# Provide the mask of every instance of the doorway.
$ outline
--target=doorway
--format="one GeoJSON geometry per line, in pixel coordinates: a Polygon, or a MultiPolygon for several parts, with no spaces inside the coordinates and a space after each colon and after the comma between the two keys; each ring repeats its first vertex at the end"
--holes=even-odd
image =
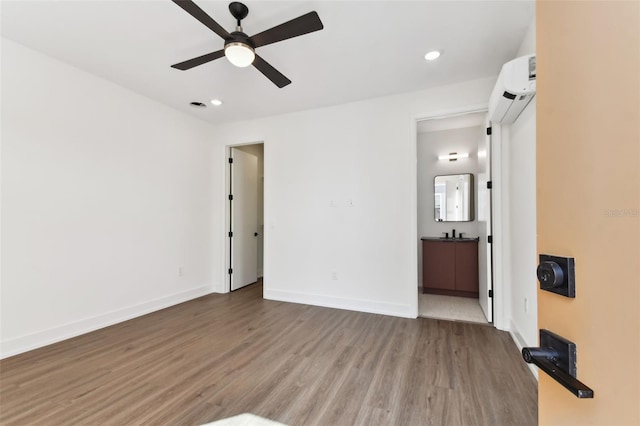
{"type": "Polygon", "coordinates": [[[493,317],[491,244],[489,237],[491,233],[491,145],[486,110],[429,118],[417,122],[417,194],[418,294],[418,315],[423,317],[484,323],[492,323],[493,317]]]}
{"type": "Polygon", "coordinates": [[[228,182],[228,219],[227,223],[228,241],[227,249],[228,269],[227,287],[229,291],[234,291],[249,285],[262,282],[264,257],[264,143],[255,143],[242,145],[228,147],[228,163],[229,167],[228,182]]]}

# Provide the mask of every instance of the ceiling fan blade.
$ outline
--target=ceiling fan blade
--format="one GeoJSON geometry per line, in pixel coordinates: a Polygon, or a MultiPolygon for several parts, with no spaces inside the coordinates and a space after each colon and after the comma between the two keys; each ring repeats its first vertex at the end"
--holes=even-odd
{"type": "Polygon", "coordinates": [[[230,34],[212,18],[198,6],[190,0],[171,0],[196,19],[202,23],[225,40],[230,38],[230,34]]]}
{"type": "Polygon", "coordinates": [[[317,13],[313,11],[277,26],[250,37],[249,40],[256,48],[313,32],[323,29],[323,25],[317,13]]]}
{"type": "Polygon", "coordinates": [[[286,86],[292,82],[290,80],[277,70],[258,55],[256,55],[254,60],[253,65],[256,68],[265,76],[274,83],[277,87],[282,88],[286,86]]]}
{"type": "Polygon", "coordinates": [[[177,64],[171,65],[171,67],[181,70],[187,70],[192,68],[214,60],[224,56],[225,54],[224,50],[220,50],[215,52],[214,52],[203,55],[177,64]]]}

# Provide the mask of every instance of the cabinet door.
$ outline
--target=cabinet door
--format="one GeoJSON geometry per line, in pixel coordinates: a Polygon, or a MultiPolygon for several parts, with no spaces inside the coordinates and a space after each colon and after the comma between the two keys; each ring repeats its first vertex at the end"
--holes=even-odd
{"type": "Polygon", "coordinates": [[[457,291],[471,292],[477,294],[478,292],[478,257],[477,242],[455,242],[456,251],[455,255],[456,261],[456,276],[455,278],[457,291]]]}
{"type": "Polygon", "coordinates": [[[423,288],[450,290],[455,290],[455,243],[434,241],[423,241],[423,288]]]}

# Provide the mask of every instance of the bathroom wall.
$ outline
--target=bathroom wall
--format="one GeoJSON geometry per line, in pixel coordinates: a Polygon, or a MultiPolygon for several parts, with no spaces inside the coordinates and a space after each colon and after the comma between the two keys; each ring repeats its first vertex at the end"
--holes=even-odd
{"type": "Polygon", "coordinates": [[[478,237],[477,218],[478,173],[480,169],[477,153],[479,145],[485,138],[485,131],[483,126],[469,127],[418,133],[417,144],[418,211],[418,257],[419,279],[421,283],[422,271],[422,264],[420,238],[424,236],[435,237],[443,236],[446,231],[451,236],[452,230],[456,229],[456,235],[461,232],[470,237],[478,237]],[[476,214],[473,221],[467,222],[435,222],[434,217],[434,177],[439,175],[462,174],[471,172],[474,176],[474,210],[476,214]],[[447,154],[451,152],[469,152],[469,158],[452,161],[438,159],[439,155],[447,154]]]}

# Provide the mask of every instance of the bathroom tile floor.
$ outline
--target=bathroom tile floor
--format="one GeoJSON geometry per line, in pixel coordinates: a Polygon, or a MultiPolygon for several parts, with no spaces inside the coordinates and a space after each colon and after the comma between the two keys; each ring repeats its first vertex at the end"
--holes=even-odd
{"type": "Polygon", "coordinates": [[[419,288],[419,317],[464,321],[487,324],[487,320],[481,309],[477,299],[429,294],[422,294],[419,288]]]}

